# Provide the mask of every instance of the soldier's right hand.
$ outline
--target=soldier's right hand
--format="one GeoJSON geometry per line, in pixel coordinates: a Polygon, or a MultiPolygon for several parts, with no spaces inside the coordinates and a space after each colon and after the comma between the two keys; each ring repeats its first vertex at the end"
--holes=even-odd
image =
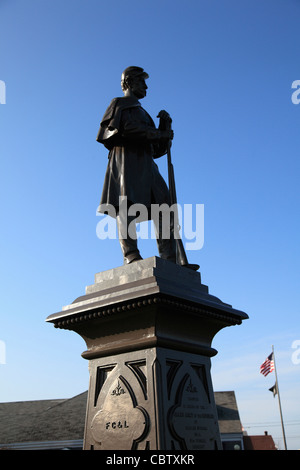
{"type": "Polygon", "coordinates": [[[174,138],[174,134],[173,130],[162,130],[164,131],[160,131],[161,136],[159,137],[163,140],[172,140],[174,138]]]}

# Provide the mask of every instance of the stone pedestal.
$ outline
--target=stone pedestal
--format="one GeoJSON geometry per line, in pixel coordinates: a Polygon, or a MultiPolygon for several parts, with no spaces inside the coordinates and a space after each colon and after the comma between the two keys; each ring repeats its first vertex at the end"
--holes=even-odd
{"type": "Polygon", "coordinates": [[[208,293],[208,288],[201,283],[200,274],[161,259],[153,257],[97,274],[93,285],[87,287],[85,295],[76,299],[71,305],[64,307],[61,312],[49,316],[46,321],[54,323],[55,327],[75,331],[86,341],[87,349],[81,355],[89,361],[90,379],[84,441],[84,449],[121,450],[188,450],[221,449],[216,409],[210,373],[211,358],[218,352],[211,345],[214,335],[224,327],[239,324],[248,317],[245,313],[234,309],[208,293]]]}

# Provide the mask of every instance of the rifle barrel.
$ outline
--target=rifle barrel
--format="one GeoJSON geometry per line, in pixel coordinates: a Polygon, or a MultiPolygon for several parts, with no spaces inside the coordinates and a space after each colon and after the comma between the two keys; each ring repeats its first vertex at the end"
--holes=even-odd
{"type": "Polygon", "coordinates": [[[170,141],[169,141],[167,150],[168,164],[169,188],[171,205],[174,205],[173,210],[171,214],[174,230],[174,234],[176,246],[176,263],[182,265],[188,265],[188,261],[186,255],[182,240],[179,234],[180,227],[178,221],[178,213],[176,205],[177,204],[177,200],[175,182],[174,170],[173,165],[171,160],[170,141]],[[176,212],[176,217],[174,217],[174,209],[176,212]]]}

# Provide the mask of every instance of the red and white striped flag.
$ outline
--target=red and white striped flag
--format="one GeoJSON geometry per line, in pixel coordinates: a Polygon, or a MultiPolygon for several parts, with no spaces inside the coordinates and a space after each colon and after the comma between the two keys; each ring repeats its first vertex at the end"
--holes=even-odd
{"type": "Polygon", "coordinates": [[[271,353],[260,367],[260,373],[261,373],[265,376],[266,376],[271,372],[274,370],[274,364],[273,353],[271,353]]]}

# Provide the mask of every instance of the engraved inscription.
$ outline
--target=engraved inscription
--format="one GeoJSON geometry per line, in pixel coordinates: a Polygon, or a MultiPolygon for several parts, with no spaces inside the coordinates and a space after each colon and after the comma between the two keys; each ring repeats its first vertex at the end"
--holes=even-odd
{"type": "Polygon", "coordinates": [[[197,389],[192,383],[191,378],[187,387],[186,386],[186,391],[192,393],[197,393],[197,389]]]}
{"type": "Polygon", "coordinates": [[[118,381],[113,381],[104,399],[102,407],[95,415],[91,423],[91,429],[92,435],[100,449],[112,448],[112,442],[115,449],[122,450],[136,449],[137,443],[145,438],[149,430],[149,418],[147,412],[140,406],[138,406],[134,391],[128,382],[123,376],[119,376],[118,381]]]}
{"type": "Polygon", "coordinates": [[[111,393],[111,395],[113,395],[117,396],[121,395],[125,393],[125,391],[120,385],[119,380],[117,386],[111,393]]]}
{"type": "Polygon", "coordinates": [[[128,428],[129,426],[127,424],[126,420],[122,421],[114,422],[107,422],[105,426],[106,426],[106,429],[109,429],[111,427],[113,429],[115,429],[120,428],[118,429],[125,427],[123,428],[128,428]]]}
{"type": "Polygon", "coordinates": [[[169,414],[170,418],[169,424],[171,433],[178,442],[182,449],[199,450],[210,449],[214,449],[215,442],[218,431],[218,426],[216,418],[211,405],[208,401],[206,392],[198,377],[186,374],[181,381],[176,394],[177,402],[171,409],[169,414]]]}

